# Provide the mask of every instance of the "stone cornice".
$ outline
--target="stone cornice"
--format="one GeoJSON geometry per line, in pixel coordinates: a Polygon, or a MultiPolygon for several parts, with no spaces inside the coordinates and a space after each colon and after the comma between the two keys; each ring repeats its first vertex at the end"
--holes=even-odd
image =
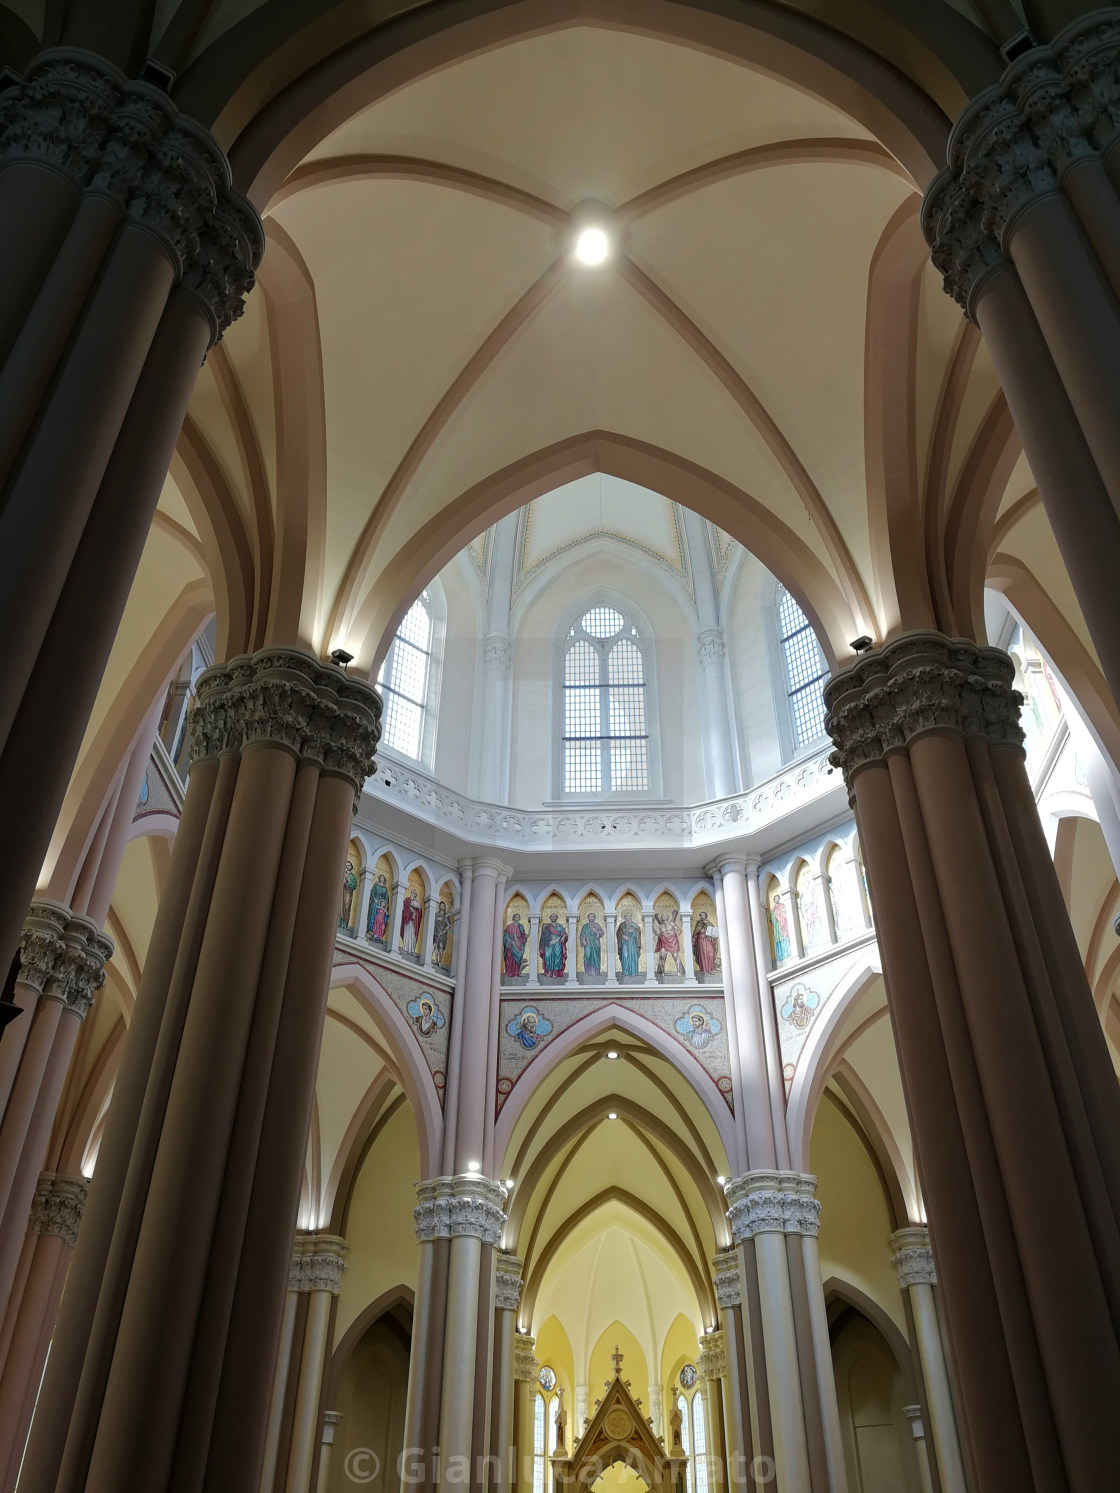
{"type": "Polygon", "coordinates": [[[289,1281],[289,1290],[302,1293],[325,1291],[337,1296],[340,1291],[343,1272],[346,1268],[345,1258],[349,1247],[345,1239],[329,1235],[308,1234],[297,1236],[294,1246],[289,1281]]]}
{"type": "Polygon", "coordinates": [[[1120,9],[1110,7],[1079,18],[1056,35],[1050,45],[1033,47],[1009,66],[1000,81],[971,101],[950,133],[946,168],[933,179],[923,202],[922,227],[948,293],[972,316],[979,289],[1004,262],[1016,223],[1030,206],[1058,190],[1065,173],[1081,162],[1097,159],[1115,143],[1120,127],[1120,9]]]}
{"type": "Polygon", "coordinates": [[[43,899],[32,903],[21,934],[19,945],[20,964],[19,981],[36,990],[40,997],[59,1000],[81,1020],[88,1013],[94,998],[105,982],[105,963],[114,950],[113,941],[89,918],[73,913],[62,904],[43,899]]]}
{"type": "Polygon", "coordinates": [[[729,1205],[727,1214],[735,1243],[741,1243],[761,1233],[780,1233],[816,1237],[819,1231],[820,1204],[815,1195],[817,1178],[807,1174],[775,1171],[755,1171],[729,1181],[724,1189],[729,1205]]]}
{"type": "Polygon", "coordinates": [[[210,132],[181,113],[166,93],[144,81],[130,80],[99,55],[75,48],[46,49],[33,60],[21,82],[0,96],[0,165],[28,161],[59,173],[76,188],[110,198],[131,222],[153,235],[171,260],[177,276],[209,322],[213,343],[241,313],[264,249],[264,225],[247,199],[233,190],[229,163],[210,132]]]}
{"type": "Polygon", "coordinates": [[[29,1232],[36,1235],[57,1237],[71,1249],[75,1244],[88,1193],[88,1181],[83,1177],[44,1172],[40,1176],[33,1198],[28,1223],[29,1232]]]}
{"type": "Polygon", "coordinates": [[[438,1239],[471,1236],[496,1247],[500,1245],[505,1219],[506,1190],[499,1184],[476,1173],[459,1176],[441,1177],[416,1184],[417,1203],[414,1212],[417,1239],[422,1242],[438,1239]]]}
{"type": "Polygon", "coordinates": [[[921,1226],[912,1226],[898,1230],[890,1236],[891,1260],[897,1272],[900,1286],[904,1290],[912,1286],[925,1284],[932,1285],[938,1284],[928,1228],[921,1226]]]}
{"type": "Polygon", "coordinates": [[[291,649],[269,648],[209,669],[198,677],[190,724],[192,761],[214,758],[256,743],[280,744],[303,761],[315,762],[324,773],[342,777],[352,784],[357,799],[375,764],[374,755],[380,734],[381,700],[373,686],[307,654],[291,649]]]}
{"type": "Polygon", "coordinates": [[[1005,652],[935,633],[916,632],[903,635],[879,649],[861,656],[855,664],[829,680],[824,689],[827,728],[836,748],[830,761],[842,770],[851,795],[853,778],[861,768],[883,761],[888,754],[905,749],[917,738],[932,731],[988,740],[989,745],[1023,750],[1024,734],[1018,719],[1024,698],[1013,686],[1014,664],[1005,652]]]}

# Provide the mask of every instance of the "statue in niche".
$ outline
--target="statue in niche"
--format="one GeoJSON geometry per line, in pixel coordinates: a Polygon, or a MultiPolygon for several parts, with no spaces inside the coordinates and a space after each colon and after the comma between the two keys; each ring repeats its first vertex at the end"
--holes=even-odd
{"type": "Polygon", "coordinates": [[[503,932],[503,972],[509,978],[518,978],[524,972],[525,952],[528,934],[519,913],[515,912],[503,932]]]}
{"type": "Polygon", "coordinates": [[[684,974],[684,964],[681,952],[681,928],[679,911],[673,910],[654,914],[653,920],[655,937],[656,973],[659,977],[665,974],[667,962],[672,959],[677,973],[684,974]]]}
{"type": "Polygon", "coordinates": [[[342,885],[339,920],[338,926],[348,930],[352,924],[354,896],[358,885],[358,878],[355,871],[353,860],[348,858],[345,863],[345,868],[342,885]]]}
{"type": "Polygon", "coordinates": [[[706,975],[714,973],[718,956],[718,929],[710,921],[706,911],[700,910],[692,934],[695,968],[697,972],[706,975]]]}
{"type": "Polygon", "coordinates": [[[618,951],[620,973],[624,976],[635,976],[639,974],[639,965],[641,953],[642,933],[640,925],[635,921],[632,911],[627,910],[617,929],[616,940],[618,951]]]}
{"type": "Polygon", "coordinates": [[[372,887],[371,891],[367,922],[367,939],[385,946],[387,942],[387,934],[390,911],[389,900],[390,894],[385,873],[379,873],[372,887]]]}
{"type": "Polygon", "coordinates": [[[560,920],[558,912],[550,913],[549,922],[541,926],[539,938],[539,948],[543,976],[555,979],[564,977],[566,969],[566,963],[568,936],[567,928],[560,920]]]}
{"type": "Polygon", "coordinates": [[[422,903],[411,888],[406,893],[402,911],[400,932],[401,936],[401,951],[407,955],[416,955],[423,913],[422,903]]]}
{"type": "Polygon", "coordinates": [[[774,938],[775,960],[780,962],[790,957],[791,944],[787,909],[779,893],[774,893],[771,905],[771,919],[774,938]]]}
{"type": "Polygon", "coordinates": [[[446,947],[451,925],[451,917],[445,902],[441,900],[438,904],[438,909],[433,920],[433,937],[432,966],[443,966],[445,959],[446,947]]]}
{"type": "Polygon", "coordinates": [[[605,935],[605,930],[598,920],[595,912],[591,911],[579,933],[579,940],[583,956],[584,972],[590,974],[600,974],[602,962],[602,941],[605,935]]]}

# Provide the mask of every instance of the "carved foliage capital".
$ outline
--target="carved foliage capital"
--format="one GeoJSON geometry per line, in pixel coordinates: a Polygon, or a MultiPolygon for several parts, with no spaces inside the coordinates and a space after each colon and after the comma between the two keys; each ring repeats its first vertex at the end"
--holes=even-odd
{"type": "Polygon", "coordinates": [[[500,1245],[505,1219],[506,1191],[500,1184],[479,1175],[471,1174],[463,1176],[441,1177],[417,1184],[416,1191],[418,1200],[414,1211],[417,1239],[422,1242],[442,1238],[472,1236],[496,1247],[500,1245]]]}
{"type": "Polygon", "coordinates": [[[380,735],[381,699],[372,685],[296,650],[272,648],[209,669],[199,676],[191,719],[192,761],[210,758],[259,742],[273,742],[288,748],[304,761],[316,761],[324,772],[344,777],[354,787],[356,798],[375,765],[374,755],[380,735]]]}
{"type": "Polygon", "coordinates": [[[898,1230],[890,1236],[891,1258],[897,1272],[900,1286],[904,1290],[912,1286],[938,1283],[928,1229],[920,1225],[898,1230]]]}
{"type": "Polygon", "coordinates": [[[486,636],[484,644],[484,658],[487,669],[498,671],[505,671],[510,667],[512,660],[512,642],[506,635],[499,633],[491,633],[486,636]]]}
{"type": "Polygon", "coordinates": [[[32,903],[20,937],[20,982],[29,985],[42,996],[59,1000],[82,1020],[105,981],[105,963],[114,950],[113,941],[101,932],[92,920],[72,912],[64,905],[43,899],[32,903]]]}
{"type": "Polygon", "coordinates": [[[516,1333],[514,1339],[514,1379],[523,1382],[536,1382],[540,1367],[539,1360],[534,1356],[535,1338],[528,1334],[516,1333]]]}
{"type": "Polygon", "coordinates": [[[33,1198],[28,1227],[32,1234],[59,1237],[67,1247],[74,1247],[88,1193],[88,1181],[84,1178],[65,1174],[44,1172],[40,1176],[33,1198]]]}
{"type": "Polygon", "coordinates": [[[701,1379],[714,1380],[724,1377],[727,1371],[725,1335],[721,1330],[705,1334],[701,1339],[700,1351],[696,1361],[697,1370],[701,1379]]]}
{"type": "Polygon", "coordinates": [[[733,1308],[741,1305],[741,1284],[737,1251],[730,1250],[715,1256],[712,1260],[712,1278],[718,1306],[722,1309],[733,1308]]]}
{"type": "Polygon", "coordinates": [[[782,1233],[816,1237],[819,1231],[820,1202],[815,1195],[816,1179],[810,1175],[792,1172],[751,1172],[729,1182],[725,1188],[728,1205],[728,1216],[735,1242],[740,1243],[762,1233],[782,1233]]]}
{"type": "Polygon", "coordinates": [[[336,1295],[340,1292],[343,1272],[346,1268],[345,1258],[349,1247],[346,1241],[335,1235],[298,1235],[294,1246],[289,1281],[289,1290],[303,1293],[323,1291],[336,1295]]]}
{"type": "Polygon", "coordinates": [[[702,630],[697,639],[697,654],[700,664],[704,667],[714,666],[722,661],[726,655],[726,638],[723,630],[719,628],[702,630]]]}
{"type": "Polygon", "coordinates": [[[495,1288],[495,1305],[497,1309],[516,1311],[519,1305],[522,1285],[522,1262],[514,1255],[501,1252],[496,1255],[495,1288]]]}
{"type": "Polygon", "coordinates": [[[1018,720],[1024,697],[1013,688],[1014,666],[1007,653],[962,639],[951,639],[935,633],[906,633],[880,649],[863,655],[854,665],[831,679],[825,687],[826,726],[835,746],[831,764],[842,769],[850,792],[855,772],[907,747],[918,736],[933,731],[957,733],[967,738],[985,738],[991,746],[1021,748],[1025,736],[1018,720]]]}

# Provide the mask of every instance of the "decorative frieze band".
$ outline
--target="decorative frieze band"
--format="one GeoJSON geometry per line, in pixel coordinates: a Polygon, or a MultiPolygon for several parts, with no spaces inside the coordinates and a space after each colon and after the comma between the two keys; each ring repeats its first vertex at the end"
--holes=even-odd
{"type": "Polygon", "coordinates": [[[31,1234],[59,1237],[70,1249],[75,1245],[82,1216],[88,1195],[88,1182],[84,1177],[45,1172],[40,1175],[31,1206],[28,1227],[31,1234]]]}
{"type": "Polygon", "coordinates": [[[696,1362],[697,1371],[702,1380],[717,1380],[723,1378],[727,1371],[725,1336],[722,1329],[705,1334],[700,1341],[700,1349],[696,1362]]]}
{"type": "Polygon", "coordinates": [[[728,1216],[736,1245],[761,1233],[782,1233],[816,1237],[819,1231],[820,1204],[815,1195],[816,1178],[810,1175],[792,1172],[758,1171],[730,1180],[724,1189],[728,1202],[728,1216]]]}
{"type": "Polygon", "coordinates": [[[105,965],[114,948],[113,941],[89,918],[73,913],[65,905],[43,899],[32,903],[21,934],[19,945],[20,964],[19,981],[34,988],[41,997],[58,1000],[81,1019],[88,1013],[94,998],[105,982],[105,965]]]}
{"type": "Polygon", "coordinates": [[[889,1238],[892,1263],[897,1271],[900,1287],[905,1290],[912,1286],[925,1284],[932,1285],[938,1284],[928,1227],[914,1226],[895,1231],[889,1238]]]}
{"type": "Polygon", "coordinates": [[[340,1237],[322,1234],[297,1235],[294,1247],[289,1280],[289,1290],[297,1292],[327,1291],[336,1296],[340,1292],[343,1272],[346,1268],[345,1258],[349,1247],[346,1241],[340,1237]]]}
{"type": "Polygon", "coordinates": [[[343,777],[353,785],[357,797],[374,768],[382,708],[380,696],[369,682],[346,674],[335,665],[323,663],[300,651],[273,648],[233,659],[203,672],[196,681],[196,699],[190,718],[192,762],[215,757],[258,742],[274,742],[289,748],[303,761],[316,762],[324,772],[343,777]]]}
{"type": "Polygon", "coordinates": [[[949,136],[947,167],[932,181],[923,202],[922,227],[947,290],[971,316],[980,285],[1003,263],[1013,228],[1027,207],[1059,189],[1064,174],[1081,161],[1097,159],[1115,143],[1120,127],[1120,10],[1114,7],[1081,17],[1057,34],[1050,45],[1032,47],[1009,66],[1000,81],[977,96],[967,107],[949,136]]]}
{"type": "Polygon", "coordinates": [[[729,1250],[713,1257],[711,1262],[713,1284],[718,1305],[721,1310],[741,1306],[741,1284],[738,1257],[736,1250],[729,1250]]]}
{"type": "Polygon", "coordinates": [[[889,753],[906,749],[915,738],[930,732],[953,732],[968,738],[984,738],[993,746],[1022,749],[1024,734],[1019,721],[1023,697],[1013,686],[1015,664],[1003,650],[982,647],[966,639],[951,639],[937,633],[916,632],[903,635],[879,649],[861,656],[855,664],[832,678],[825,686],[826,727],[835,745],[831,764],[842,769],[850,793],[853,775],[865,766],[883,761],[889,753]]]}
{"type": "Polygon", "coordinates": [[[417,1202],[414,1212],[417,1239],[422,1242],[442,1238],[472,1236],[496,1247],[500,1245],[505,1219],[506,1191],[500,1184],[478,1175],[469,1175],[437,1178],[416,1184],[417,1202]]]}
{"type": "Polygon", "coordinates": [[[164,91],[142,80],[130,80],[99,55],[70,47],[44,50],[34,59],[21,82],[0,95],[0,164],[34,162],[63,174],[77,189],[112,198],[130,220],[155,236],[174,263],[177,275],[211,324],[213,343],[241,313],[264,249],[264,232],[259,216],[246,198],[233,190],[229,163],[210,132],[182,114],[164,91]]]}
{"type": "Polygon", "coordinates": [[[541,1365],[534,1355],[535,1338],[528,1334],[516,1333],[514,1339],[514,1377],[516,1381],[536,1383],[541,1365]]]}
{"type": "Polygon", "coordinates": [[[495,1307],[500,1310],[518,1310],[522,1285],[522,1261],[513,1255],[501,1251],[496,1257],[495,1290],[495,1307]]]}

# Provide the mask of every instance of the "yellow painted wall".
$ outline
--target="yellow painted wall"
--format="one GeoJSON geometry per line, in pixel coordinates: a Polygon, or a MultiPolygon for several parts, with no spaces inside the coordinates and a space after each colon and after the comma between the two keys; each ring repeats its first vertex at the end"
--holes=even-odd
{"type": "Polygon", "coordinates": [[[617,1346],[623,1354],[622,1379],[630,1381],[632,1396],[641,1400],[644,1413],[649,1414],[649,1368],[643,1351],[633,1333],[617,1320],[601,1334],[591,1352],[589,1370],[589,1414],[593,1413],[595,1403],[603,1394],[604,1384],[613,1380],[615,1371],[610,1358],[617,1346]]]}

